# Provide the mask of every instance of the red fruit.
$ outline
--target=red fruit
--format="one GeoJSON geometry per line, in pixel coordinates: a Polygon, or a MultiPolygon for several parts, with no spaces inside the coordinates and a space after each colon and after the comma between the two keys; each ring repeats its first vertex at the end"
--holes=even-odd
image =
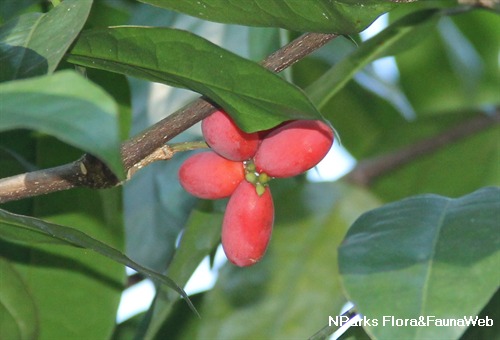
{"type": "Polygon", "coordinates": [[[264,254],[271,237],[272,230],[274,219],[274,205],[269,187],[266,187],[264,192],[260,197],[256,192],[254,185],[243,180],[234,192],[229,201],[226,210],[223,221],[222,230],[222,245],[228,259],[234,264],[241,267],[249,266],[258,262],[264,254]]]}
{"type": "Polygon", "coordinates": [[[202,121],[202,133],[208,145],[216,152],[220,155],[228,159],[235,161],[243,161],[252,158],[256,152],[260,141],[258,133],[246,133],[239,129],[229,116],[224,111],[216,111],[202,121]]]}
{"type": "Polygon", "coordinates": [[[242,162],[234,162],[226,159],[211,151],[207,151],[191,155],[181,166],[179,170],[179,175],[180,183],[186,191],[197,197],[207,199],[217,199],[230,196],[245,176],[244,168],[242,162]]]}
{"type": "Polygon", "coordinates": [[[264,137],[254,158],[254,162],[258,171],[263,172],[272,177],[290,177],[295,176],[317,165],[324,157],[327,154],[333,143],[334,135],[332,130],[329,126],[322,122],[317,120],[297,120],[279,126],[264,137]]]}

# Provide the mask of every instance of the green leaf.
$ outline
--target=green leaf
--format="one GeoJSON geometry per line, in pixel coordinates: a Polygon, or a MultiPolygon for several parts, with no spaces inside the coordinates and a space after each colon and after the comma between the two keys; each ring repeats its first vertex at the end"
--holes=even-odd
{"type": "Polygon", "coordinates": [[[306,1],[288,0],[254,0],[250,1],[230,0],[211,0],[189,1],[167,0],[139,0],[143,2],[192,15],[206,20],[250,26],[280,27],[295,31],[349,34],[361,31],[380,15],[396,6],[393,1],[383,0],[368,0],[361,3],[348,0],[333,1],[325,0],[310,0],[306,1]]]}
{"type": "Polygon", "coordinates": [[[92,250],[110,259],[127,266],[145,275],[150,278],[171,288],[184,297],[190,306],[194,309],[184,291],[170,278],[148,269],[133,261],[116,249],[78,230],[68,227],[51,223],[35,218],[10,213],[4,210],[0,209],[0,223],[12,228],[18,228],[30,230],[36,232],[57,238],[63,241],[76,246],[92,250]]]}
{"type": "Polygon", "coordinates": [[[498,70],[498,55],[493,55],[492,51],[500,49],[500,26],[497,14],[491,12],[475,10],[441,20],[438,25],[428,32],[426,39],[418,46],[407,53],[397,55],[396,60],[399,71],[399,82],[412,105],[419,114],[431,115],[451,111],[459,111],[465,108],[500,105],[500,98],[497,90],[500,85],[500,74],[498,70]],[[433,77],[431,84],[425,74],[435,74],[440,76],[433,77]],[[460,22],[463,29],[456,25],[455,22],[460,22]]]}
{"type": "Polygon", "coordinates": [[[127,254],[133,259],[157,271],[163,272],[172,260],[177,247],[176,245],[179,234],[185,225],[191,210],[196,203],[197,199],[185,191],[179,183],[178,172],[180,165],[192,153],[184,152],[178,154],[172,159],[167,162],[157,162],[140,171],[129,181],[124,189],[125,224],[126,232],[128,236],[126,242],[127,254]],[[156,249],[155,253],[150,251],[156,249]]]}
{"type": "Polygon", "coordinates": [[[390,321],[384,325],[384,316],[393,316],[400,319],[415,319],[431,317],[446,319],[462,319],[466,316],[476,316],[490,299],[499,286],[500,236],[498,218],[500,207],[500,188],[484,188],[471,194],[455,199],[434,195],[417,196],[386,205],[363,215],[353,224],[339,250],[339,263],[344,285],[349,297],[364,317],[378,319],[378,326],[365,326],[368,333],[377,338],[400,338],[411,339],[434,338],[458,338],[465,330],[466,326],[440,327],[432,323],[425,327],[391,327],[390,321]]]}
{"type": "Polygon", "coordinates": [[[72,71],[62,71],[53,75],[21,80],[0,84],[0,101],[2,105],[2,119],[0,123],[0,131],[23,128],[33,129],[52,135],[65,142],[92,154],[104,161],[118,176],[123,177],[123,173],[120,152],[120,144],[116,105],[112,98],[100,88],[72,71]]]}
{"type": "Polygon", "coordinates": [[[92,4],[92,0],[66,0],[46,14],[36,13],[29,13],[13,19],[0,28],[0,62],[2,66],[0,70],[0,81],[24,78],[52,73],[56,68],[67,50],[82,28],[89,14],[92,4]]]}
{"type": "Polygon", "coordinates": [[[423,39],[431,26],[435,24],[438,19],[443,16],[446,12],[439,10],[431,9],[410,14],[392,24],[374,37],[364,42],[353,52],[344,58],[309,86],[306,90],[313,102],[320,108],[322,107],[351,80],[354,75],[374,60],[408,50],[423,39]]]}
{"type": "MultiPolygon", "coordinates": [[[[410,163],[396,169],[387,174],[376,179],[371,186],[372,190],[380,197],[387,201],[392,201],[413,195],[421,194],[430,192],[453,197],[462,196],[480,187],[500,185],[500,145],[498,141],[500,137],[500,124],[492,123],[491,127],[474,134],[422,157],[416,157],[410,163]]],[[[395,125],[393,129],[385,130],[392,132],[379,134],[373,143],[379,151],[388,152],[396,148],[408,146],[420,140],[434,136],[439,136],[443,138],[452,134],[445,132],[457,125],[467,126],[467,121],[482,114],[462,114],[455,112],[446,114],[429,116],[420,118],[413,122],[395,125]]]]}
{"type": "MultiPolygon", "coordinates": [[[[116,312],[124,286],[125,273],[124,266],[88,249],[31,242],[24,245],[20,240],[15,243],[0,241],[0,247],[2,254],[20,274],[24,278],[37,309],[37,318],[39,322],[39,339],[58,339],[77,338],[83,334],[90,339],[105,339],[109,337],[116,323],[116,312]],[[78,306],[78,308],[68,308],[68,306],[78,306]]],[[[18,214],[35,216],[52,223],[62,225],[69,225],[117,249],[122,249],[124,236],[121,208],[121,187],[107,190],[99,190],[78,189],[63,191],[27,200],[32,203],[31,209],[12,206],[18,214]]],[[[26,141],[32,141],[32,149],[37,152],[36,166],[44,168],[65,163],[81,155],[81,150],[72,147],[50,136],[33,133],[25,135],[26,141]]],[[[54,239],[54,237],[27,229],[14,228],[4,224],[3,229],[8,228],[14,232],[21,231],[54,239]]],[[[28,132],[25,130],[16,130],[15,132],[28,132]]]]}
{"type": "Polygon", "coordinates": [[[251,267],[238,268],[228,262],[219,272],[219,276],[215,287],[206,293],[200,312],[201,318],[194,323],[200,337],[214,339],[289,339],[306,338],[312,335],[328,321],[328,315],[337,315],[345,301],[339,280],[338,269],[336,264],[337,248],[349,225],[364,211],[378,205],[371,195],[364,191],[337,183],[299,183],[295,178],[271,183],[276,212],[273,235],[266,254],[261,262],[251,267]]]}
{"type": "MultiPolygon", "coordinates": [[[[199,206],[192,211],[181,238],[180,244],[168,269],[167,274],[181,286],[184,286],[200,263],[219,244],[222,221],[222,214],[213,211],[212,203],[208,201],[201,201],[199,206]]],[[[179,299],[168,291],[160,287],[157,296],[155,303],[152,307],[153,316],[145,334],[145,338],[154,338],[162,327],[164,323],[170,315],[174,304],[179,299]]],[[[144,334],[141,334],[140,338],[144,338],[144,334]]]]}
{"type": "Polygon", "coordinates": [[[70,62],[84,66],[103,69],[170,85],[187,88],[205,95],[222,107],[233,116],[240,127],[246,131],[266,130],[286,120],[303,118],[310,119],[321,119],[321,116],[301,90],[259,65],[238,56],[204,39],[185,31],[165,28],[143,27],[117,27],[83,32],[68,57],[70,62]]]}
{"type": "MultiPolygon", "coordinates": [[[[478,325],[470,327],[467,330],[461,337],[460,340],[492,339],[497,338],[500,330],[500,326],[497,322],[491,327],[486,327],[478,325]]],[[[478,316],[479,318],[484,319],[487,317],[494,320],[500,320],[500,310],[498,307],[500,304],[500,287],[495,293],[488,303],[478,316]]]]}
{"type": "Polygon", "coordinates": [[[40,4],[38,0],[19,0],[15,1],[4,1],[0,2],[0,24],[8,20],[9,20],[28,8],[33,7],[40,4]]]}
{"type": "Polygon", "coordinates": [[[0,257],[0,287],[2,288],[0,291],[0,327],[3,336],[9,336],[9,339],[34,339],[38,337],[39,319],[38,321],[37,309],[28,287],[21,276],[11,264],[2,257],[0,257]]]}

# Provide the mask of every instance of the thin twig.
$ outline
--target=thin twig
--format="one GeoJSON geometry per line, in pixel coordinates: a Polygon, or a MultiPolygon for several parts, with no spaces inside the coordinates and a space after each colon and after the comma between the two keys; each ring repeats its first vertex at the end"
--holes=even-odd
{"type": "MultiPolygon", "coordinates": [[[[107,188],[119,185],[120,181],[116,177],[103,162],[88,154],[84,154],[78,161],[56,167],[18,175],[0,180],[0,203],[36,196],[77,187],[107,188]]],[[[217,108],[204,98],[197,100],[163,119],[138,135],[123,143],[121,149],[122,159],[125,170],[130,174],[133,167],[132,173],[143,167],[156,157],[164,157],[165,150],[161,149],[168,141],[214,112],[217,108]]],[[[301,36],[266,58],[261,64],[265,67],[275,72],[279,72],[295,63],[338,36],[334,34],[307,33],[301,36]]]]}
{"type": "Polygon", "coordinates": [[[345,180],[359,185],[368,186],[376,179],[391,172],[424,155],[428,155],[439,150],[444,147],[494,126],[500,123],[500,108],[497,108],[495,113],[491,115],[482,114],[461,123],[435,136],[425,139],[396,151],[370,159],[361,161],[355,168],[344,177],[345,180]]]}

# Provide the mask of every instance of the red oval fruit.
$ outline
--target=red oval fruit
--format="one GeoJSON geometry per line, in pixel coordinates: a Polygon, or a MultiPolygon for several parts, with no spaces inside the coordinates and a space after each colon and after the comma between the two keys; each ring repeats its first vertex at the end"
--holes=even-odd
{"type": "Polygon", "coordinates": [[[245,176],[244,168],[242,162],[234,162],[226,159],[211,151],[198,153],[193,155],[184,161],[179,170],[179,179],[181,184],[186,191],[197,197],[207,199],[217,199],[227,197],[231,195],[245,176]]]}
{"type": "Polygon", "coordinates": [[[313,167],[321,161],[330,149],[333,143],[334,135],[332,130],[329,126],[322,122],[317,120],[297,120],[282,125],[271,131],[264,137],[254,158],[254,162],[258,171],[263,172],[272,177],[293,177],[313,167]]]}
{"type": "Polygon", "coordinates": [[[208,145],[216,152],[220,155],[228,159],[235,161],[243,161],[252,158],[256,152],[260,141],[258,133],[246,133],[237,127],[237,126],[229,116],[228,114],[222,111],[216,111],[202,121],[202,133],[208,145]]]}
{"type": "Polygon", "coordinates": [[[264,254],[270,241],[274,219],[274,205],[269,187],[266,187],[264,192],[261,196],[257,195],[254,185],[243,180],[239,185],[230,198],[227,206],[223,221],[222,230],[222,245],[228,259],[234,264],[241,267],[249,266],[258,262],[264,254]]]}

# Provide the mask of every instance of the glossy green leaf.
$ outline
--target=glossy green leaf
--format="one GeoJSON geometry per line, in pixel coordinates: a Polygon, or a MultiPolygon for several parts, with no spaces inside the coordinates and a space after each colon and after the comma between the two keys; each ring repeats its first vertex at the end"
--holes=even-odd
{"type": "Polygon", "coordinates": [[[24,78],[52,73],[56,68],[69,47],[81,30],[89,14],[92,4],[92,0],[66,0],[45,14],[32,13],[25,14],[13,19],[0,28],[0,62],[2,66],[0,70],[0,81],[24,78]]]}
{"type": "Polygon", "coordinates": [[[353,78],[353,76],[371,62],[382,57],[389,55],[393,55],[406,50],[418,43],[425,36],[429,28],[442,16],[447,13],[439,10],[432,9],[417,12],[404,17],[391,25],[374,37],[362,43],[356,50],[336,64],[306,89],[312,101],[320,108],[322,107],[353,78]]]}
{"type": "Polygon", "coordinates": [[[500,207],[500,189],[489,187],[457,199],[433,195],[417,196],[386,205],[363,215],[353,224],[339,250],[339,263],[344,285],[349,297],[365,317],[378,319],[378,326],[364,327],[375,338],[402,338],[411,339],[434,338],[458,338],[465,330],[467,326],[439,327],[434,323],[424,326],[390,327],[390,316],[401,319],[415,319],[431,317],[438,319],[462,319],[466,316],[476,316],[490,299],[499,286],[500,236],[498,218],[500,207]]]}
{"type": "Polygon", "coordinates": [[[205,95],[222,107],[233,116],[243,130],[252,131],[268,129],[286,120],[303,118],[321,119],[320,115],[301,90],[256,63],[251,62],[215,45],[204,39],[185,31],[166,28],[142,27],[115,27],[107,29],[85,31],[79,38],[68,58],[70,62],[84,66],[103,69],[170,85],[187,88],[205,95]]]}
{"type": "MultiPolygon", "coordinates": [[[[337,315],[345,301],[340,285],[336,262],[337,256],[337,248],[349,225],[364,211],[377,205],[376,200],[365,191],[335,183],[300,183],[294,179],[270,183],[276,210],[273,234],[266,254],[261,262],[251,267],[240,268],[228,263],[220,270],[218,280],[214,288],[206,293],[200,311],[201,319],[192,322],[198,328],[197,339],[290,339],[307,338],[323,327],[328,320],[328,315],[337,315]]],[[[180,339],[190,339],[189,335],[180,339]]]]}
{"type": "Polygon", "coordinates": [[[13,228],[21,228],[37,232],[54,237],[73,245],[94,251],[117,262],[125,265],[145,275],[150,278],[171,288],[184,297],[187,297],[184,291],[171,279],[156,272],[152,271],[133,261],[116,249],[78,230],[68,227],[47,222],[27,216],[23,216],[11,213],[0,209],[0,223],[5,224],[13,228]]]}
{"type": "Polygon", "coordinates": [[[120,152],[120,144],[116,104],[111,97],[100,88],[72,71],[62,71],[53,75],[9,82],[0,85],[0,101],[2,105],[2,118],[0,122],[0,131],[23,128],[32,129],[52,135],[65,142],[92,154],[101,159],[119,176],[123,174],[120,152]]]}
{"type": "Polygon", "coordinates": [[[349,34],[361,31],[380,15],[396,6],[393,1],[381,0],[368,0],[361,3],[347,0],[336,1],[320,0],[297,1],[293,0],[253,0],[249,1],[229,0],[211,0],[189,1],[167,0],[139,0],[156,6],[181,12],[207,20],[250,26],[280,27],[295,31],[349,34]]]}
{"type": "Polygon", "coordinates": [[[39,323],[36,306],[29,290],[26,284],[21,276],[11,264],[2,257],[0,257],[0,287],[2,288],[0,291],[0,328],[2,331],[2,336],[9,336],[9,339],[35,339],[38,335],[39,323]]]}

